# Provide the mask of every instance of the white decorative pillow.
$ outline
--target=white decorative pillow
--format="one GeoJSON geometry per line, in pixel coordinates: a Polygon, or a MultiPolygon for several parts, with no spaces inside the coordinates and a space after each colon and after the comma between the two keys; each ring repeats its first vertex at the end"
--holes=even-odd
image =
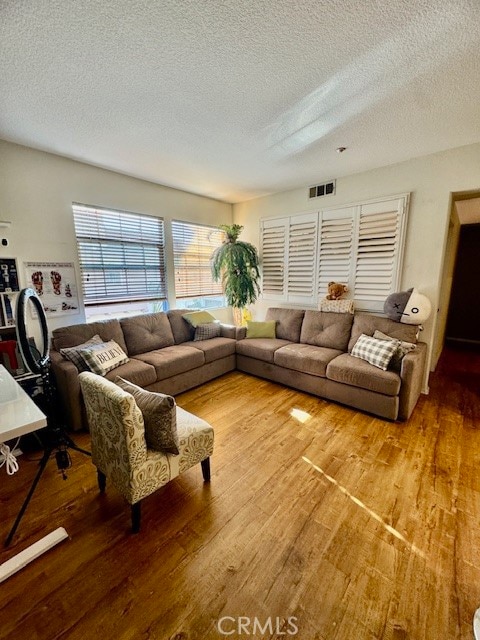
{"type": "Polygon", "coordinates": [[[377,339],[394,341],[396,343],[397,347],[391,359],[389,367],[395,370],[400,370],[402,361],[404,356],[408,353],[416,348],[416,344],[408,342],[389,336],[378,330],[377,329],[374,333],[373,337],[377,339]]]}
{"type": "Polygon", "coordinates": [[[103,342],[102,338],[98,335],[94,335],[93,337],[88,340],[84,343],[72,347],[64,348],[60,349],[61,355],[75,364],[79,372],[88,371],[89,369],[85,361],[82,357],[80,352],[83,349],[92,345],[102,344],[103,342]]]}
{"type": "Polygon", "coordinates": [[[220,322],[209,322],[207,323],[200,324],[196,327],[195,332],[194,341],[201,341],[209,339],[220,336],[221,332],[220,322]]]}
{"type": "Polygon", "coordinates": [[[354,314],[354,300],[348,299],[332,300],[322,299],[319,303],[319,310],[325,312],[345,313],[349,313],[354,314]]]}
{"type": "Polygon", "coordinates": [[[397,348],[396,342],[384,340],[380,340],[365,334],[361,334],[354,346],[351,352],[352,356],[362,359],[383,370],[387,370],[389,364],[397,348]]]}
{"type": "Polygon", "coordinates": [[[127,363],[129,359],[127,355],[119,345],[113,340],[92,345],[78,351],[90,371],[99,375],[103,376],[110,371],[123,364],[127,363]]]}

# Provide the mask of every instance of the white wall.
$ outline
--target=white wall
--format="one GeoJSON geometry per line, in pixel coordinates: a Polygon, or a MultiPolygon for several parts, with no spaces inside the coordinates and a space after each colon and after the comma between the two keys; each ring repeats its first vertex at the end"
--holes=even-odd
{"type": "MultiPolygon", "coordinates": [[[[432,347],[435,341],[438,314],[446,314],[446,309],[439,309],[441,284],[450,213],[450,192],[478,189],[480,185],[480,144],[475,144],[337,179],[336,195],[309,201],[307,195],[307,184],[302,188],[248,201],[234,205],[234,222],[245,226],[241,239],[254,243],[259,248],[259,222],[261,218],[292,214],[407,192],[411,192],[411,198],[401,285],[402,290],[414,286],[431,299],[433,311],[420,338],[429,344],[428,369],[436,364],[432,359],[432,347]]],[[[271,305],[260,299],[254,309],[255,316],[263,319],[266,308],[271,305]]]]}
{"type": "MultiPolygon", "coordinates": [[[[10,229],[0,229],[0,236],[9,238],[9,247],[0,246],[0,257],[17,257],[21,287],[27,286],[22,266],[25,261],[75,261],[77,285],[80,285],[78,261],[72,211],[72,202],[108,207],[163,217],[167,222],[173,218],[213,225],[232,223],[232,206],[215,200],[147,182],[96,167],[0,140],[0,219],[12,222],[10,229]]],[[[83,307],[78,314],[49,319],[49,328],[85,322],[83,307]]],[[[169,251],[167,258],[169,289],[173,291],[173,257],[169,251]]]]}

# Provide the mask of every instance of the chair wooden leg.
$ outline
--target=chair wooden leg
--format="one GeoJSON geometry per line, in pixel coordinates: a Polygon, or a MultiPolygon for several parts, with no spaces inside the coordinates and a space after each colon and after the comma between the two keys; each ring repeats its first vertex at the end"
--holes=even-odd
{"type": "Polygon", "coordinates": [[[97,470],[97,476],[98,486],[101,493],[105,493],[106,482],[106,478],[105,474],[98,469],[97,470]]]}
{"type": "Polygon", "coordinates": [[[210,469],[210,459],[208,456],[207,458],[201,461],[202,472],[205,483],[206,482],[210,481],[211,476],[210,469]]]}
{"type": "Polygon", "coordinates": [[[141,501],[131,505],[132,533],[137,533],[140,531],[141,517],[141,501]]]}

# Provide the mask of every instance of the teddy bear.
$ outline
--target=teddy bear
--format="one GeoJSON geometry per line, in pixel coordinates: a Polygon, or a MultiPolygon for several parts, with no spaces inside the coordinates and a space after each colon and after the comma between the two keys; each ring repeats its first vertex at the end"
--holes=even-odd
{"type": "Polygon", "coordinates": [[[343,284],[334,282],[328,283],[328,293],[326,296],[326,300],[336,300],[340,298],[344,293],[348,292],[348,286],[343,284]]]}

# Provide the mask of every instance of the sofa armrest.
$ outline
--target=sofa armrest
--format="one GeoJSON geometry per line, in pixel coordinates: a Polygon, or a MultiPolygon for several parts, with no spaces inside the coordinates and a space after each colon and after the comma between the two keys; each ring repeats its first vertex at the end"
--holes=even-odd
{"type": "Polygon", "coordinates": [[[246,334],[246,327],[238,327],[234,325],[221,324],[221,337],[229,338],[239,340],[244,338],[246,334]]]}
{"type": "Polygon", "coordinates": [[[402,361],[400,374],[401,380],[401,385],[399,397],[399,409],[398,418],[402,420],[408,419],[412,413],[420,395],[422,388],[427,349],[426,343],[419,342],[414,350],[405,355],[402,361]]]}
{"type": "Polygon", "coordinates": [[[57,351],[51,349],[50,354],[52,369],[62,404],[67,417],[69,428],[76,431],[87,427],[83,405],[81,398],[81,391],[79,379],[79,372],[76,366],[70,361],[66,359],[57,351]]]}

